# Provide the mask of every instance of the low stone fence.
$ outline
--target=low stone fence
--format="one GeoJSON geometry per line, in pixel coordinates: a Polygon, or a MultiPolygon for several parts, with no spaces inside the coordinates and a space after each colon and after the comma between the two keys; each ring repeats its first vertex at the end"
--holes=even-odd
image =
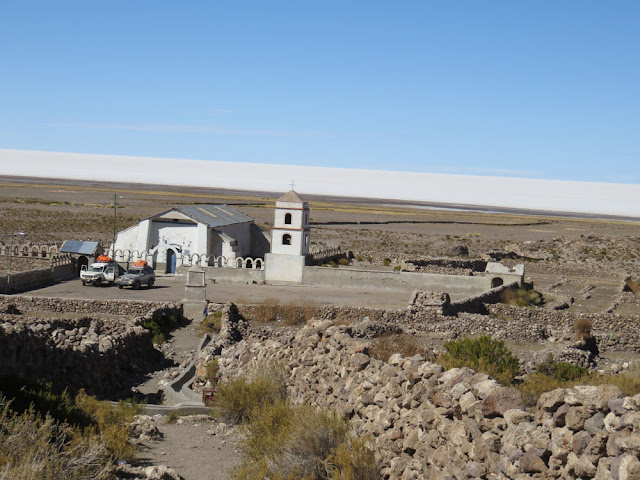
{"type": "Polygon", "coordinates": [[[119,320],[97,318],[93,316],[73,319],[58,318],[42,319],[36,315],[0,314],[0,363],[3,376],[15,376],[30,381],[51,382],[56,392],[67,388],[73,393],[82,388],[91,394],[104,398],[116,399],[131,395],[131,387],[140,383],[147,372],[162,368],[163,357],[153,346],[150,332],[141,326],[145,319],[158,315],[182,315],[181,307],[174,304],[162,304],[140,316],[119,320]]]}
{"type": "Polygon", "coordinates": [[[0,312],[5,312],[10,305],[14,305],[20,312],[53,312],[57,313],[94,314],[119,315],[132,317],[143,316],[150,312],[162,307],[166,303],[160,302],[141,301],[129,300],[89,300],[60,298],[38,297],[19,295],[10,296],[4,295],[0,295],[0,312]]]}
{"type": "Polygon", "coordinates": [[[53,284],[58,281],[68,280],[76,277],[77,273],[75,264],[71,262],[64,262],[60,261],[53,265],[47,259],[47,267],[35,270],[24,271],[11,274],[10,283],[8,275],[0,276],[0,294],[15,293],[20,293],[44,287],[53,284]]]}

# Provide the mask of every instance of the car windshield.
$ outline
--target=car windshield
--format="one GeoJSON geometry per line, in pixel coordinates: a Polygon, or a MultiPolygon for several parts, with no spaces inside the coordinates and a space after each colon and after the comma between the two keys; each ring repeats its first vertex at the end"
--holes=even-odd
{"type": "Polygon", "coordinates": [[[141,275],[142,273],[142,269],[138,268],[132,269],[134,268],[127,270],[127,274],[136,275],[141,275]]]}
{"type": "Polygon", "coordinates": [[[103,272],[104,268],[105,267],[101,265],[99,266],[91,266],[91,267],[90,271],[95,272],[99,272],[99,273],[103,272]]]}

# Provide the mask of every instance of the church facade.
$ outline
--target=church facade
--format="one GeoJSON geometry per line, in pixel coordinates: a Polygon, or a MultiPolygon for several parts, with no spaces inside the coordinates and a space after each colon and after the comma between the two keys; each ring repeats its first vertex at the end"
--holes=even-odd
{"type": "Polygon", "coordinates": [[[133,226],[118,233],[113,254],[116,260],[145,259],[159,272],[176,273],[176,268],[187,261],[208,264],[216,262],[222,266],[235,265],[235,260],[243,257],[262,258],[269,250],[269,242],[265,233],[255,224],[254,219],[226,205],[194,205],[174,208],[145,219],[133,226]]]}

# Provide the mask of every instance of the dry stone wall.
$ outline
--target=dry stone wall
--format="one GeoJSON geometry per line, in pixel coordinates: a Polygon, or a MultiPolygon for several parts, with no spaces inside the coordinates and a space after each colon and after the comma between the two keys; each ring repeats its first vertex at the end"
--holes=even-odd
{"type": "MultiPolygon", "coordinates": [[[[216,349],[223,382],[275,361],[286,364],[289,368],[288,389],[290,400],[295,404],[307,404],[335,409],[350,417],[354,435],[371,439],[384,479],[442,479],[485,478],[490,479],[567,478],[627,479],[640,478],[640,396],[623,397],[618,387],[604,385],[596,387],[581,386],[570,389],[558,389],[543,395],[533,411],[527,411],[520,393],[515,389],[502,386],[486,375],[465,368],[447,370],[418,356],[405,358],[396,353],[386,362],[368,356],[368,342],[353,337],[349,326],[319,320],[297,331],[266,332],[245,330],[243,339],[234,343],[229,336],[216,349]]],[[[239,325],[242,321],[227,312],[222,320],[239,325]]],[[[235,327],[228,325],[222,328],[232,331],[235,327]]]]}
{"type": "Polygon", "coordinates": [[[150,332],[141,324],[155,315],[182,315],[182,307],[174,304],[165,304],[158,308],[146,311],[144,315],[127,319],[104,319],[89,315],[82,318],[41,318],[34,316],[4,313],[0,315],[0,363],[3,376],[16,376],[33,381],[51,382],[55,390],[70,389],[72,393],[83,387],[88,393],[104,398],[116,399],[131,395],[131,387],[140,381],[140,377],[145,372],[160,368],[162,357],[153,346],[150,332]]]}
{"type": "Polygon", "coordinates": [[[21,295],[0,295],[0,312],[6,311],[9,305],[13,305],[19,310],[23,312],[53,312],[57,313],[96,314],[118,315],[134,317],[146,315],[149,312],[161,308],[167,304],[160,302],[141,301],[131,300],[92,300],[40,297],[21,295]]]}

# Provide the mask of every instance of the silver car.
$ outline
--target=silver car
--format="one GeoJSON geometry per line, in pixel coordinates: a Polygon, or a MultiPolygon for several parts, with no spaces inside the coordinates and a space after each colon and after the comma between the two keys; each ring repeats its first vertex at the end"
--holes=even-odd
{"type": "Polygon", "coordinates": [[[145,284],[150,288],[152,287],[155,281],[155,272],[150,266],[134,266],[129,268],[125,274],[117,278],[115,282],[121,290],[125,286],[130,286],[134,289],[138,289],[141,285],[145,284]]]}

